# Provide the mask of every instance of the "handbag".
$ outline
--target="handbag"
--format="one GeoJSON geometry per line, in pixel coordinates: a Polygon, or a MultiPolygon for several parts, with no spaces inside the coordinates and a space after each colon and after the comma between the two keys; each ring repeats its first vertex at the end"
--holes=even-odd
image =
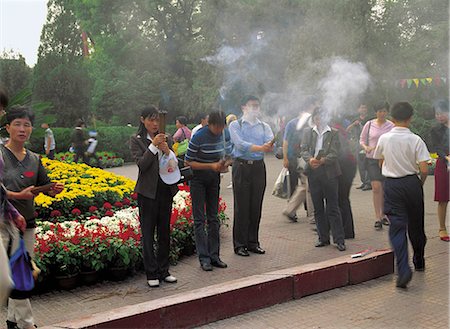
{"type": "Polygon", "coordinates": [[[283,199],[287,199],[290,197],[291,193],[289,171],[288,169],[283,167],[275,183],[272,193],[275,196],[283,199]]]}
{"type": "Polygon", "coordinates": [[[178,183],[178,184],[186,182],[192,179],[194,175],[192,168],[189,166],[185,166],[180,169],[181,177],[178,183]]]}
{"type": "MultiPolygon", "coordinates": [[[[178,156],[185,155],[187,151],[189,143],[189,141],[190,140],[186,139],[178,143],[178,146],[176,148],[176,155],[178,156]]],[[[174,149],[175,148],[175,144],[177,144],[176,142],[174,145],[174,149]]]]}
{"type": "Polygon", "coordinates": [[[24,242],[22,236],[19,243],[19,247],[14,253],[11,257],[9,261],[12,277],[14,284],[14,289],[20,291],[30,291],[34,288],[34,284],[33,269],[30,256],[26,250],[24,242]]]}

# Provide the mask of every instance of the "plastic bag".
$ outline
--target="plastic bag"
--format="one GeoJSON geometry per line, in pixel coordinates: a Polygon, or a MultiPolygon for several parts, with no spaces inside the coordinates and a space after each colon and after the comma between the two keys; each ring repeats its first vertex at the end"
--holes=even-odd
{"type": "Polygon", "coordinates": [[[34,282],[33,271],[30,256],[26,250],[24,242],[21,237],[19,247],[14,253],[11,257],[9,261],[13,280],[14,284],[14,289],[20,291],[31,291],[34,287],[34,282]]]}
{"type": "Polygon", "coordinates": [[[290,196],[291,187],[290,186],[290,180],[289,173],[288,169],[283,167],[275,183],[272,193],[275,196],[284,199],[288,199],[290,196]]]}

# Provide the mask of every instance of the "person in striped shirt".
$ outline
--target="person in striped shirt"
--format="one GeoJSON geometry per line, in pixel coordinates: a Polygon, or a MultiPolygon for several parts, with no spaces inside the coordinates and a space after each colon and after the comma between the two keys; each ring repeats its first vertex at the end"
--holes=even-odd
{"type": "Polygon", "coordinates": [[[194,176],[190,183],[194,224],[196,247],[201,267],[204,271],[211,271],[213,267],[226,268],[227,264],[220,259],[219,251],[220,247],[218,211],[220,180],[220,172],[225,171],[230,162],[225,159],[231,155],[232,147],[228,130],[224,130],[225,124],[225,114],[220,111],[214,111],[209,114],[208,125],[200,129],[192,138],[189,143],[188,149],[185,158],[185,163],[193,168],[194,176]]]}

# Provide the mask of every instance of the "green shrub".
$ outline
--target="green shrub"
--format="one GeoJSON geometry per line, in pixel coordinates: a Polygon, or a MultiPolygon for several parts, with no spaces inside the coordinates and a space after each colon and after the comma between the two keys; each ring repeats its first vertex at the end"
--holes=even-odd
{"type": "MultiPolygon", "coordinates": [[[[96,150],[100,152],[105,151],[114,153],[120,158],[124,159],[125,162],[133,161],[129,148],[129,141],[131,136],[137,132],[138,127],[120,126],[111,126],[107,127],[98,127],[96,130],[98,134],[97,136],[98,144],[96,150]]],[[[52,128],[56,142],[56,153],[68,151],[71,145],[71,136],[74,128],[52,128]]],[[[42,155],[44,152],[43,147],[45,130],[37,127],[35,127],[27,147],[31,150],[42,155]]],[[[166,126],[166,133],[172,135],[173,135],[176,130],[175,124],[171,124],[166,126]]],[[[196,124],[189,124],[188,126],[192,129],[196,124]]],[[[95,130],[91,127],[88,127],[86,131],[95,130]]]]}

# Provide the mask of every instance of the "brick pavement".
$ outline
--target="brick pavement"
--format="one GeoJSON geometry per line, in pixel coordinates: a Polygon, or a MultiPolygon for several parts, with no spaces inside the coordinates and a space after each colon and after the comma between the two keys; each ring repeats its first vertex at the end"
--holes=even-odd
{"type": "MultiPolygon", "coordinates": [[[[371,193],[353,189],[351,198],[355,220],[356,239],[347,241],[347,252],[341,253],[332,246],[321,248],[314,248],[315,234],[311,231],[312,226],[306,222],[304,210],[299,213],[301,220],[297,223],[291,223],[281,215],[281,210],[284,205],[284,201],[271,196],[271,189],[281,167],[281,161],[270,156],[266,161],[268,172],[268,186],[265,198],[260,240],[263,248],[267,250],[267,255],[253,255],[247,259],[233,255],[231,239],[231,225],[221,230],[221,258],[230,265],[228,269],[217,269],[208,273],[201,270],[195,256],[182,259],[177,266],[171,268],[171,272],[180,279],[177,285],[164,285],[158,289],[151,289],[146,286],[145,277],[141,272],[122,282],[105,282],[89,287],[80,287],[71,291],[55,291],[35,296],[32,300],[36,321],[39,326],[47,325],[123,306],[130,305],[208,286],[213,284],[247,276],[329,259],[363,250],[369,247],[380,249],[389,248],[386,228],[381,232],[375,232],[373,228],[373,212],[371,204],[371,193]]],[[[410,323],[419,324],[418,307],[422,306],[424,316],[419,319],[426,319],[427,327],[448,327],[448,245],[440,241],[437,236],[438,225],[436,215],[436,204],[432,201],[433,195],[434,178],[430,177],[425,186],[426,204],[426,230],[429,241],[426,252],[427,271],[414,276],[410,289],[405,292],[398,292],[394,286],[394,276],[389,276],[352,287],[342,288],[216,323],[210,326],[245,327],[272,327],[305,327],[338,328],[352,326],[381,328],[382,327],[403,327],[405,323],[401,321],[399,310],[406,313],[405,317],[410,323]],[[416,310],[406,308],[402,303],[412,304],[410,299],[402,298],[407,293],[421,299],[416,310]],[[346,316],[344,310],[350,309],[357,304],[359,309],[346,316]],[[303,316],[295,321],[298,311],[295,306],[300,304],[303,316]],[[328,308],[325,315],[321,309],[322,304],[328,308]],[[293,314],[284,319],[282,314],[293,314]],[[256,318],[260,322],[250,322],[256,318]],[[316,324],[319,317],[322,323],[316,324]],[[271,318],[278,319],[270,323],[271,318]],[[388,322],[398,318],[397,322],[388,322]]],[[[223,180],[221,194],[228,205],[227,213],[232,217],[232,191],[225,188],[230,180],[230,174],[226,174],[223,180]]],[[[111,170],[134,179],[137,173],[135,166],[127,166],[111,170]]],[[[5,311],[0,311],[0,323],[4,323],[5,311]]],[[[359,182],[356,177],[354,187],[359,182]]]]}

